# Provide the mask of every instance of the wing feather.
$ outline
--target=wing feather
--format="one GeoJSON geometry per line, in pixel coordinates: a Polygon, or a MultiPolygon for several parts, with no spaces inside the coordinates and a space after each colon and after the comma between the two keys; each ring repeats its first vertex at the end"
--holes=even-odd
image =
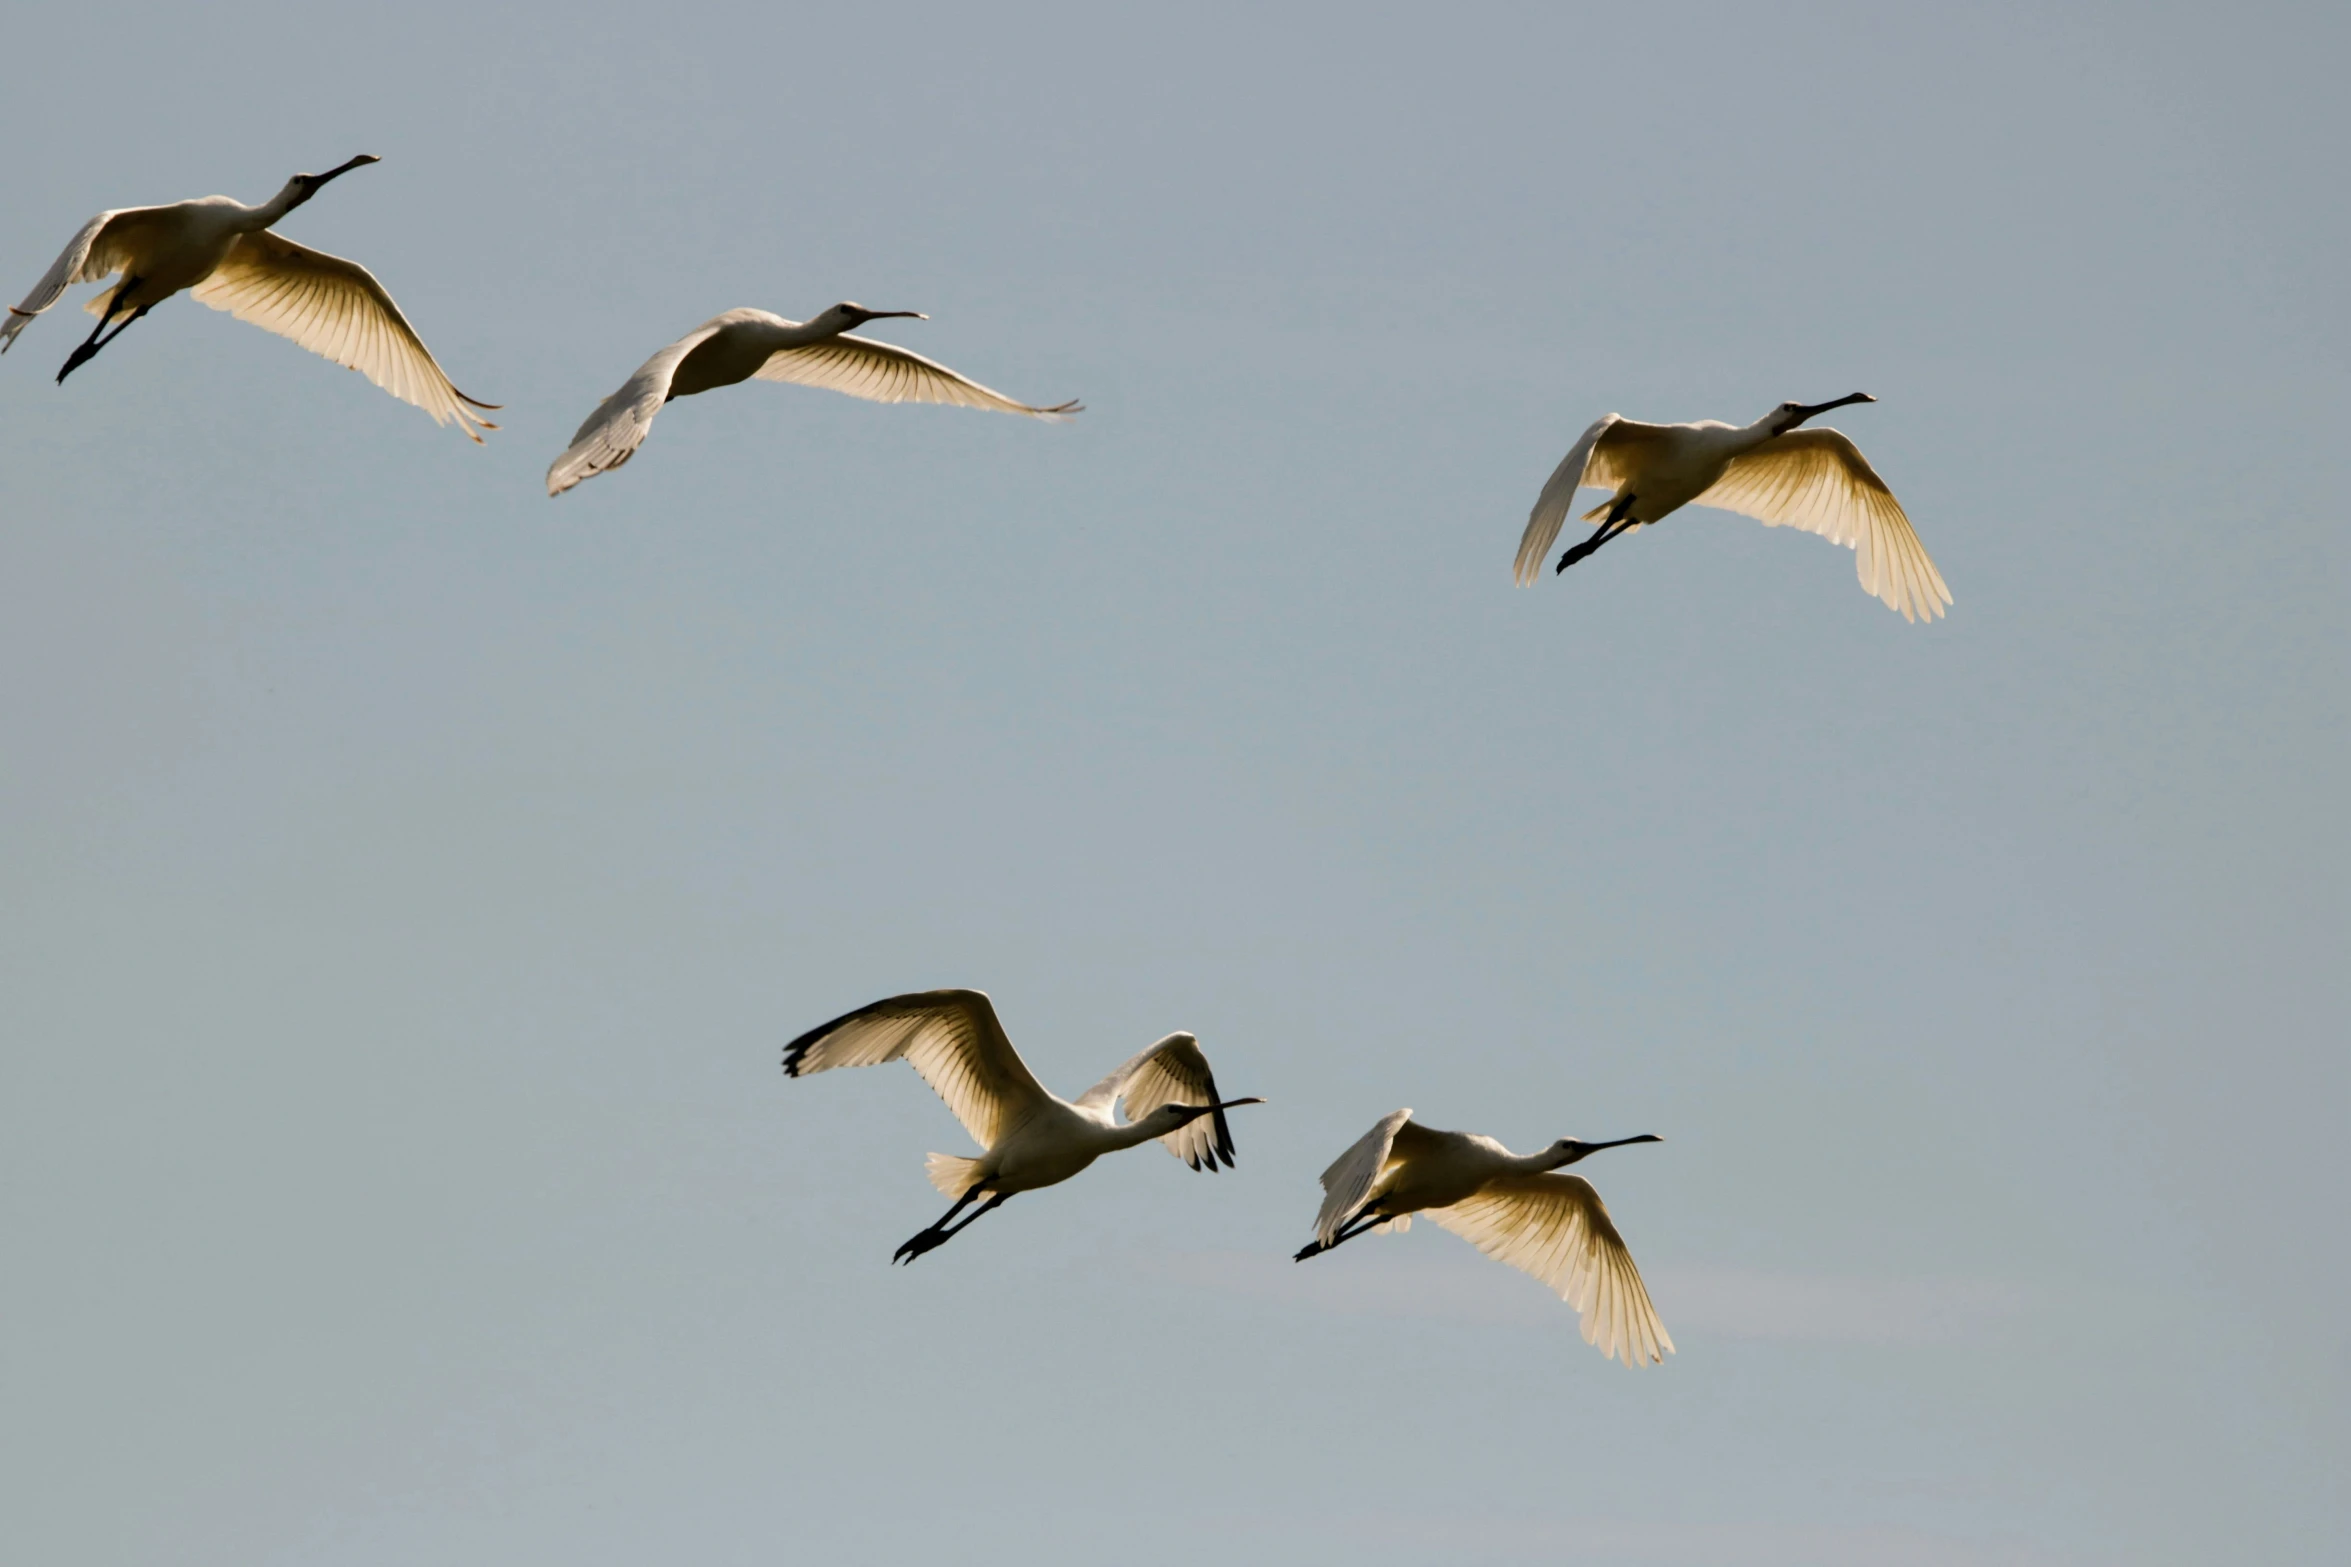
{"type": "MultiPolygon", "coordinates": [[[[1166,1104],[1215,1104],[1221,1100],[1208,1063],[1193,1034],[1177,1031],[1121,1065],[1074,1102],[1081,1108],[1108,1110],[1123,1097],[1128,1121],[1139,1121],[1166,1104]]],[[[1224,1110],[1219,1109],[1157,1140],[1195,1170],[1234,1166],[1234,1145],[1224,1110]]]]}
{"type": "Polygon", "coordinates": [[[909,1061],[979,1144],[991,1148],[1049,1097],[1011,1045],[985,992],[948,989],[902,995],[871,1003],[810,1030],[786,1045],[782,1062],[787,1076],[799,1077],[839,1067],[866,1066],[901,1059],[909,1061]]]}
{"type": "Polygon", "coordinates": [[[778,349],[754,375],[759,379],[823,388],[882,403],[925,402],[1004,412],[1057,421],[1083,410],[1076,400],[1048,407],[1030,406],[997,392],[907,349],[846,334],[803,347],[778,349]]]}
{"type": "Polygon", "coordinates": [[[1316,1218],[1316,1240],[1329,1245],[1337,1231],[1354,1218],[1372,1196],[1377,1181],[1390,1162],[1393,1145],[1412,1117],[1411,1108],[1400,1109],[1385,1116],[1335,1160],[1319,1177],[1326,1196],[1316,1218]]]}
{"type": "Polygon", "coordinates": [[[706,323],[653,355],[614,393],[607,397],[580,426],[566,450],[552,463],[546,477],[550,498],[597,474],[615,469],[627,463],[648,435],[652,420],[669,398],[677,368],[690,353],[722,328],[724,317],[706,323]]]}
{"type": "MultiPolygon", "coordinates": [[[[1663,434],[1667,427],[1627,420],[1613,413],[1604,416],[1585,431],[1545,484],[1531,513],[1514,564],[1514,581],[1521,587],[1536,582],[1543,562],[1569,514],[1576,490],[1586,487],[1620,489],[1630,475],[1635,454],[1663,434]]],[[[1607,509],[1605,505],[1584,520],[1592,520],[1607,509]]],[[[1638,523],[1624,531],[1636,531],[1638,523]]]]}
{"type": "Polygon", "coordinates": [[[1855,550],[1858,579],[1865,590],[1910,620],[1938,618],[1953,599],[1901,506],[1850,438],[1832,428],[1803,428],[1787,433],[1732,461],[1720,477],[1692,503],[1734,511],[1773,526],[1793,526],[1855,550]]]}
{"type": "Polygon", "coordinates": [[[1422,1211],[1432,1222],[1469,1240],[1485,1254],[1540,1279],[1579,1312],[1584,1340],[1629,1366],[1660,1362],[1674,1347],[1647,1294],[1631,1255],[1592,1185],[1579,1176],[1554,1172],[1501,1177],[1460,1203],[1422,1211]]]}
{"type": "MultiPolygon", "coordinates": [[[[103,211],[85,223],[22,302],[9,310],[5,322],[0,322],[0,352],[4,352],[32,319],[47,310],[71,286],[104,278],[123,267],[129,248],[163,208],[134,208],[103,211]]],[[[92,301],[93,309],[103,309],[101,302],[112,296],[108,290],[92,301]]]]}
{"type": "Polygon", "coordinates": [[[439,425],[453,421],[479,444],[479,430],[497,428],[472,410],[496,407],[467,396],[454,386],[381,283],[361,264],[301,246],[270,231],[242,234],[219,267],[190,291],[199,302],[282,336],[304,348],[361,373],[381,388],[427,412],[439,425]]]}

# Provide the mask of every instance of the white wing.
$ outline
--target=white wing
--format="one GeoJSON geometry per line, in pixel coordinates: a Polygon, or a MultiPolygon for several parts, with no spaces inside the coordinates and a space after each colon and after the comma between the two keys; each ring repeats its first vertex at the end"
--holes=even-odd
{"type": "Polygon", "coordinates": [[[141,226],[141,221],[162,209],[141,208],[108,210],[93,217],[78,232],[20,305],[10,308],[6,322],[0,325],[0,352],[4,352],[31,319],[51,307],[69,286],[103,278],[122,267],[126,244],[141,226]]]}
{"type": "MultiPolygon", "coordinates": [[[[1167,1103],[1190,1105],[1217,1103],[1220,1098],[1208,1063],[1193,1034],[1174,1032],[1120,1066],[1075,1101],[1079,1107],[1107,1110],[1123,1096],[1127,1120],[1139,1121],[1167,1103]]],[[[1221,1108],[1158,1140],[1168,1151],[1197,1170],[1234,1165],[1234,1146],[1225,1114],[1221,1108]]]]}
{"type": "Polygon", "coordinates": [[[359,372],[389,393],[426,411],[439,425],[454,421],[479,444],[478,428],[497,428],[471,410],[497,407],[471,398],[454,387],[391,297],[363,265],[306,248],[269,231],[243,234],[213,273],[190,291],[199,302],[292,340],[299,346],[359,372]]]}
{"type": "MultiPolygon", "coordinates": [[[[1529,586],[1539,578],[1541,566],[1571,509],[1576,490],[1582,487],[1619,489],[1631,474],[1635,453],[1663,434],[1668,427],[1627,420],[1613,413],[1604,416],[1585,431],[1546,483],[1531,512],[1514,565],[1516,585],[1529,586]]],[[[1638,523],[1624,531],[1637,531],[1638,523]]]]}
{"type": "Polygon", "coordinates": [[[721,323],[713,321],[669,345],[645,362],[617,391],[602,402],[576,432],[569,447],[552,463],[547,475],[548,495],[552,497],[595,475],[624,465],[647,437],[652,420],[668,399],[676,368],[691,351],[719,331],[721,323]]]}
{"type": "Polygon", "coordinates": [[[1832,428],[1795,429],[1732,461],[1721,476],[1692,503],[1734,511],[1772,525],[1793,526],[1855,549],[1858,579],[1865,590],[1910,619],[1939,617],[1952,597],[1897,500],[1850,439],[1832,428]]]}
{"type": "Polygon", "coordinates": [[[1083,410],[1076,400],[1045,408],[1027,405],[988,388],[907,349],[844,334],[812,345],[778,350],[755,374],[756,378],[828,389],[883,403],[919,402],[945,404],[1024,415],[1058,421],[1083,410]]]}
{"type": "Polygon", "coordinates": [[[1383,1118],[1324,1171],[1319,1179],[1326,1194],[1316,1220],[1316,1240],[1325,1245],[1367,1202],[1378,1179],[1390,1161],[1391,1150],[1400,1130],[1409,1123],[1413,1111],[1404,1107],[1383,1118]]]}
{"type": "Polygon", "coordinates": [[[951,989],[903,995],[872,1003],[810,1030],[785,1047],[784,1073],[796,1077],[840,1067],[872,1065],[903,1058],[909,1061],[982,1147],[991,1147],[1049,1097],[1011,1046],[988,997],[979,991],[951,989]]]}
{"type": "Polygon", "coordinates": [[[1488,1183],[1476,1195],[1447,1207],[1424,1210],[1426,1218],[1474,1243],[1483,1253],[1544,1281],[1580,1313],[1583,1339],[1630,1366],[1659,1362],[1674,1347],[1650,1301],[1635,1264],[1592,1184],[1580,1177],[1556,1172],[1507,1176],[1488,1183]]]}

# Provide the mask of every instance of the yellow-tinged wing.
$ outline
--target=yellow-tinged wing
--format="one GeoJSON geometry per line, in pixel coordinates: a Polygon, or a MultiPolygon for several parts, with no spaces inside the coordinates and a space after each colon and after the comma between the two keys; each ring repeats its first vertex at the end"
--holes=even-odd
{"type": "Polygon", "coordinates": [[[902,1059],[909,1061],[979,1144],[989,1148],[1049,1097],[1008,1041],[989,998],[981,991],[950,989],[901,995],[872,1003],[810,1030],[786,1045],[782,1062],[786,1075],[798,1077],[840,1067],[864,1066],[902,1059]]]}
{"type": "Polygon", "coordinates": [[[1804,428],[1786,433],[1733,460],[1720,477],[1692,503],[1734,511],[1774,526],[1793,526],[1854,549],[1861,587],[1910,620],[1937,618],[1953,599],[1891,491],[1848,437],[1832,428],[1804,428]]]}
{"type": "Polygon", "coordinates": [[[755,374],[755,378],[823,388],[882,403],[923,402],[998,411],[1057,421],[1083,410],[1076,400],[1048,407],[1030,406],[995,391],[909,350],[867,339],[844,335],[803,347],[778,350],[755,374]]]}
{"type": "MultiPolygon", "coordinates": [[[[1074,1101],[1079,1107],[1109,1110],[1115,1100],[1124,1098],[1127,1121],[1139,1121],[1167,1103],[1193,1105],[1220,1102],[1210,1067],[1193,1034],[1177,1031],[1122,1065],[1074,1101]]],[[[1198,1170],[1234,1165],[1234,1146],[1224,1110],[1219,1109],[1157,1140],[1173,1155],[1198,1170]]]]}
{"type": "Polygon", "coordinates": [[[1591,1183],[1575,1175],[1554,1172],[1507,1176],[1488,1183],[1476,1195],[1447,1207],[1422,1210],[1427,1219],[1469,1240],[1485,1254],[1542,1280],[1580,1313],[1583,1339],[1629,1366],[1660,1362],[1674,1347],[1647,1294],[1634,1261],[1591,1183]]]}
{"type": "Polygon", "coordinates": [[[358,263],[314,251],[268,231],[243,234],[218,268],[190,292],[199,302],[282,336],[308,350],[361,373],[388,392],[424,410],[442,425],[454,420],[478,444],[477,428],[497,428],[471,410],[496,408],[456,389],[393,300],[371,273],[358,263]]]}

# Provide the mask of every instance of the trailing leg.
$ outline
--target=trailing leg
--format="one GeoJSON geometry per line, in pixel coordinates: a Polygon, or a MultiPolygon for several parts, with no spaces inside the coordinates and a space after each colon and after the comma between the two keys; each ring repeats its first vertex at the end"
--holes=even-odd
{"type": "Polygon", "coordinates": [[[956,1212],[977,1196],[981,1188],[976,1186],[962,1198],[933,1226],[911,1238],[894,1253],[893,1263],[909,1263],[917,1257],[937,1248],[970,1227],[977,1219],[1007,1201],[1011,1193],[998,1191],[952,1228],[947,1227],[956,1212]]]}

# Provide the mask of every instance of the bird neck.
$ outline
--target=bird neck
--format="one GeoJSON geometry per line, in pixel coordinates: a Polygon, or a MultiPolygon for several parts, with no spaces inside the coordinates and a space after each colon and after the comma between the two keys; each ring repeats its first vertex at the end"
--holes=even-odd
{"type": "Polygon", "coordinates": [[[270,227],[308,199],[308,195],[300,181],[289,181],[275,197],[257,207],[247,209],[247,221],[250,228],[256,231],[270,227]]]}
{"type": "Polygon", "coordinates": [[[1577,1156],[1572,1152],[1548,1147],[1531,1154],[1512,1156],[1509,1162],[1514,1172],[1528,1174],[1544,1173],[1574,1162],[1577,1156]]]}
{"type": "Polygon", "coordinates": [[[1130,1148],[1166,1135],[1164,1131],[1152,1129],[1140,1123],[1110,1125],[1107,1131],[1106,1147],[1111,1150],[1130,1148]]]}
{"type": "Polygon", "coordinates": [[[793,324],[779,333],[782,347],[800,347],[827,341],[843,335],[850,328],[844,323],[820,317],[810,321],[793,324]]]}

